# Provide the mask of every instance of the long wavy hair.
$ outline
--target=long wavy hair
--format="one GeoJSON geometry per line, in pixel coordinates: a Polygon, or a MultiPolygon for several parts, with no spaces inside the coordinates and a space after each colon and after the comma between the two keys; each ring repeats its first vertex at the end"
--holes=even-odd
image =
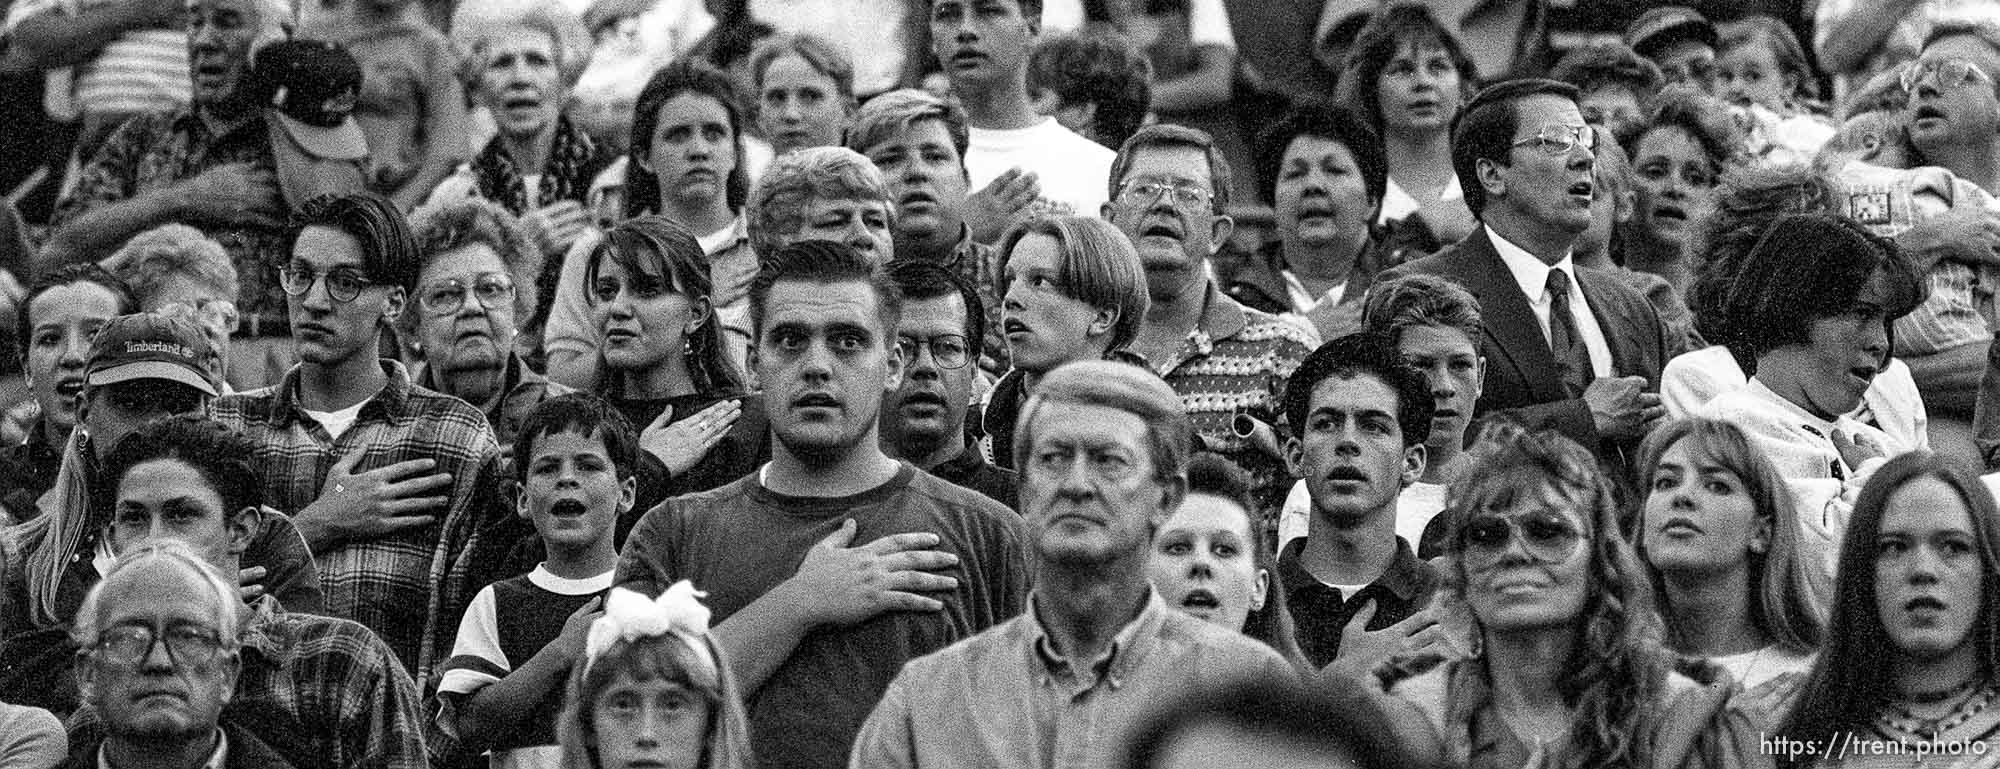
{"type": "MultiPolygon", "coordinates": [[[[1619,531],[1619,513],[1614,486],[1588,451],[1558,433],[1500,429],[1486,432],[1467,473],[1448,493],[1447,580],[1452,601],[1463,605],[1468,581],[1464,563],[1464,527],[1474,513],[1508,510],[1549,493],[1581,513],[1587,524],[1588,574],[1584,607],[1572,623],[1571,657],[1576,661],[1557,681],[1558,694],[1574,713],[1564,765],[1578,768],[1645,767],[1652,747],[1646,722],[1662,696],[1674,658],[1660,643],[1658,624],[1643,562],[1619,531]]],[[[1453,720],[1466,718],[1490,699],[1490,691],[1453,692],[1453,720]]],[[[1475,615],[1475,631],[1484,638],[1475,615]]]]}
{"type": "MultiPolygon", "coordinates": [[[[1993,625],[2000,620],[2000,510],[1984,483],[1963,467],[1937,454],[1913,451],[1894,458],[1876,471],[1864,486],[1851,513],[1840,552],[1827,641],[1806,680],[1780,734],[1791,739],[1833,740],[1842,734],[1867,729],[1877,706],[1893,689],[1894,664],[1885,664],[1884,653],[1895,650],[1879,614],[1875,584],[1878,538],[1891,495],[1910,483],[1923,478],[1936,479],[1953,489],[1966,506],[1982,567],[1981,615],[1972,625],[1978,661],[1989,681],[2000,672],[2000,634],[1993,625]]],[[[1799,766],[1809,762],[1781,756],[1780,767],[1799,766]]]]}
{"type": "Polygon", "coordinates": [[[668,101],[683,94],[707,96],[720,104],[728,116],[735,161],[726,178],[725,187],[726,204],[731,212],[740,212],[748,196],[749,186],[744,143],[745,108],[727,75],[699,61],[684,59],[660,69],[650,78],[636,99],[632,121],[631,158],[626,167],[626,189],[623,215],[629,218],[659,213],[660,184],[657,175],[637,162],[650,157],[652,136],[657,128],[661,109],[668,101]]]}
{"type": "Polygon", "coordinates": [[[678,684],[706,700],[710,711],[699,765],[703,769],[751,769],[754,765],[749,740],[749,731],[741,694],[722,651],[709,634],[699,639],[714,666],[696,658],[697,651],[678,637],[663,635],[615,641],[594,662],[572,666],[565,706],[556,727],[564,769],[598,769],[597,737],[592,724],[593,711],[600,695],[622,677],[637,681],[660,680],[678,684]]]}
{"type": "MultiPolygon", "coordinates": [[[[594,305],[597,301],[591,288],[606,259],[618,265],[631,280],[661,285],[692,300],[707,301],[713,291],[705,255],[694,235],[665,217],[649,215],[636,217],[610,229],[587,256],[585,290],[594,305]]],[[[686,330],[687,347],[686,366],[696,392],[715,397],[733,397],[745,391],[744,377],[736,364],[729,359],[721,325],[711,306],[709,316],[700,326],[686,330]]],[[[591,391],[614,396],[623,390],[622,376],[610,370],[599,352],[598,379],[591,391]]]]}
{"type": "MultiPolygon", "coordinates": [[[[1643,519],[1643,505],[1652,492],[1662,457],[1672,447],[1688,442],[1694,454],[1733,473],[1740,481],[1758,517],[1768,523],[1771,537],[1764,553],[1747,553],[1752,579],[1746,598],[1751,619],[1766,636],[1788,651],[1801,655],[1815,651],[1827,636],[1821,604],[1829,586],[1820,567],[1804,553],[1795,502],[1779,471],[1737,425],[1719,420],[1691,418],[1666,423],[1653,431],[1642,444],[1638,466],[1645,497],[1639,498],[1634,515],[1643,519]]],[[[1665,616],[1671,613],[1661,574],[1646,555],[1648,574],[1652,576],[1657,604],[1665,616]]],[[[1676,626],[1668,622],[1665,631],[1669,643],[1677,649],[1685,649],[1676,626]]],[[[1638,542],[1642,557],[1646,554],[1643,534],[1638,542]]]]}

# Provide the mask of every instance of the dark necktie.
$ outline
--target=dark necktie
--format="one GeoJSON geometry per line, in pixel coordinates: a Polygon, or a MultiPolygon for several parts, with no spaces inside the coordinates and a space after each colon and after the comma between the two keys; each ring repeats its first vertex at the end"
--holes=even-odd
{"type": "Polygon", "coordinates": [[[1550,269],[1545,285],[1551,297],[1549,330],[1550,346],[1559,367],[1560,378],[1570,398],[1580,397],[1594,376],[1594,371],[1588,351],[1576,326],[1570,305],[1570,282],[1567,274],[1559,269],[1550,269]]]}

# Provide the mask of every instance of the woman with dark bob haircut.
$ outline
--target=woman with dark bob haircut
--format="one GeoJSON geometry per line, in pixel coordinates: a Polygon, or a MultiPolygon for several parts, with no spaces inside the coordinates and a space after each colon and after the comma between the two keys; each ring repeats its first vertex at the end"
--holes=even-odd
{"type": "MultiPolygon", "coordinates": [[[[1910,453],[1888,462],[1869,480],[1854,508],[1840,552],[1828,639],[1782,734],[1785,739],[1818,745],[1851,744],[1850,753],[1901,746],[1901,755],[1924,759],[1930,750],[1931,766],[1991,765],[1991,757],[1967,762],[1968,756],[1983,756],[2000,734],[2000,689],[1995,682],[2000,660],[2000,513],[1988,487],[1964,468],[1932,453],[1910,453]]],[[[1781,767],[1825,766],[1824,756],[1780,753],[1781,767]]]]}

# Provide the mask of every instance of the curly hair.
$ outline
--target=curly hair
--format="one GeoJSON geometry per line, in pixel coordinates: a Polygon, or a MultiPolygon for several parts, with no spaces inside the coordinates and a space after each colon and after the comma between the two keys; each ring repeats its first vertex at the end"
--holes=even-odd
{"type": "MultiPolygon", "coordinates": [[[[695,237],[678,224],[656,214],[630,219],[608,230],[586,256],[585,292],[592,305],[600,303],[594,288],[601,268],[607,260],[619,266],[630,283],[653,286],[682,295],[691,301],[707,302],[712,288],[705,255],[695,237]]],[[[723,337],[722,324],[711,309],[708,318],[699,328],[685,329],[687,349],[685,364],[695,392],[722,397],[732,397],[745,391],[745,376],[731,360],[723,337]]],[[[620,391],[622,375],[599,361],[599,381],[591,388],[591,392],[614,394],[620,391]]]]}
{"type": "Polygon", "coordinates": [[[593,52],[591,36],[582,19],[561,3],[532,2],[525,0],[487,0],[477,3],[458,3],[450,25],[451,39],[458,51],[460,60],[460,75],[470,90],[477,87],[481,74],[490,62],[492,37],[513,27],[521,27],[547,35],[551,41],[559,75],[565,87],[574,86],[588,65],[593,52]]]}
{"type": "Polygon", "coordinates": [[[1637,159],[1639,142],[1651,131],[1666,128],[1676,128],[1685,132],[1701,146],[1703,152],[1717,173],[1732,166],[1746,151],[1745,139],[1742,132],[1729,117],[1726,105],[1689,84],[1675,84],[1662,89],[1651,101],[1642,119],[1624,127],[1618,137],[1621,147],[1629,157],[1637,159]]]}
{"type": "Polygon", "coordinates": [[[766,260],[805,226],[805,208],[815,199],[857,199],[878,201],[884,204],[893,224],[895,207],[882,174],[867,158],[845,147],[808,147],[774,158],[753,188],[747,208],[747,236],[753,251],[766,260]]]}
{"type": "MultiPolygon", "coordinates": [[[[527,318],[537,305],[543,262],[540,252],[525,235],[517,218],[499,204],[482,198],[471,197],[423,207],[412,214],[411,227],[419,255],[418,276],[434,260],[445,253],[475,245],[483,245],[491,249],[506,267],[515,287],[514,309],[518,318],[527,318]]],[[[410,332],[418,326],[419,312],[405,312],[398,322],[399,331],[410,332]]]]}
{"type": "MultiPolygon", "coordinates": [[[[1766,551],[1747,555],[1752,577],[1748,596],[1749,615],[1760,631],[1786,649],[1798,654],[1812,653],[1827,636],[1818,601],[1828,593],[1822,569],[1803,552],[1797,511],[1791,492],[1776,467],[1736,424],[1704,418],[1690,418],[1669,422],[1654,430],[1641,445],[1639,457],[1640,488],[1651,493],[1663,457],[1673,446],[1686,444],[1701,461],[1724,468],[1738,479],[1757,516],[1769,524],[1770,536],[1766,551]]],[[[1664,615],[1670,607],[1660,571],[1645,557],[1655,586],[1655,598],[1664,615]]],[[[1678,646],[1682,640],[1677,626],[1667,625],[1667,637],[1678,646]]],[[[1646,555],[1643,532],[1638,543],[1642,557],[1646,555]]],[[[1646,499],[1634,506],[1643,511],[1646,499]]]]}
{"type": "Polygon", "coordinates": [[[1429,382],[1424,375],[1406,363],[1394,343],[1385,335],[1364,331],[1336,338],[1321,345],[1302,360],[1286,382],[1282,400],[1283,414],[1293,438],[1304,439],[1313,407],[1313,394],[1322,382],[1329,379],[1351,379],[1365,374],[1374,378],[1395,393],[1397,400],[1395,416],[1405,449],[1428,441],[1435,405],[1429,382]]]}
{"type": "Polygon", "coordinates": [[[1558,694],[1574,712],[1567,753],[1572,767],[1642,767],[1652,749],[1643,720],[1663,695],[1674,658],[1663,648],[1644,564],[1619,530],[1619,511],[1613,484],[1587,450],[1557,433],[1504,429],[1488,431],[1474,452],[1470,469],[1448,492],[1447,581],[1454,601],[1463,602],[1466,594],[1465,527],[1474,514],[1509,510],[1540,498],[1552,498],[1576,511],[1586,524],[1588,571],[1584,606],[1571,623],[1573,664],[1557,681],[1558,694]]]}
{"type": "Polygon", "coordinates": [[[112,510],[116,504],[118,489],[126,474],[139,465],[154,460],[170,459],[189,465],[211,488],[222,502],[224,515],[262,504],[260,474],[252,460],[257,446],[242,434],[222,423],[197,413],[166,416],[149,421],[117,442],[102,462],[102,471],[94,481],[92,490],[96,506],[102,510],[112,510]]]}
{"type": "MultiPolygon", "coordinates": [[[[1994,629],[2000,618],[2000,510],[1986,486],[1969,470],[1942,455],[1912,451],[1890,460],[1870,477],[1855,502],[1840,549],[1826,644],[1800,689],[1796,704],[1780,733],[1789,738],[1815,740],[1828,745],[1843,733],[1867,733],[1876,705],[1894,691],[1894,665],[1883,658],[1896,652],[1882,621],[1875,587],[1880,532],[1891,496],[1909,484],[1928,477],[1949,486],[1966,506],[1982,569],[1980,616],[1972,625],[1975,638],[1971,640],[1980,667],[1990,679],[2000,668],[2000,633],[1994,629]]],[[[1780,767],[1802,766],[1811,763],[1790,755],[1779,759],[1780,767]]]]}
{"type": "Polygon", "coordinates": [[[1150,60],[1123,36],[1100,31],[1045,36],[1037,41],[1030,55],[1027,80],[1030,94],[1044,89],[1055,93],[1059,106],[1095,105],[1093,116],[1094,139],[1114,150],[1139,129],[1150,109],[1152,69],[1150,60]]]}
{"type": "Polygon", "coordinates": [[[166,280],[171,277],[185,277],[229,301],[236,301],[238,293],[238,274],[227,253],[220,244],[194,228],[183,224],[171,223],[144,232],[134,237],[116,251],[107,261],[115,266],[113,272],[130,287],[140,306],[150,305],[166,280]]]}
{"type": "Polygon", "coordinates": [[[1347,148],[1359,170],[1367,196],[1378,203],[1385,196],[1387,183],[1387,162],[1382,138],[1344,107],[1313,101],[1300,101],[1257,136],[1255,159],[1257,181],[1263,194],[1273,197],[1286,152],[1297,138],[1311,136],[1336,142],[1347,148]]]}

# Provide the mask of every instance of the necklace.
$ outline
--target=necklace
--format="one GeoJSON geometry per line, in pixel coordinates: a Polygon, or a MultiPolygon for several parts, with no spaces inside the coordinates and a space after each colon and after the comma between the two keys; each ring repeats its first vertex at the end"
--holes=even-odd
{"type": "Polygon", "coordinates": [[[1893,731],[1927,742],[1936,742],[1942,734],[1965,723],[1986,709],[1996,697],[1996,690],[1990,685],[1979,689],[1976,696],[1967,696],[1943,716],[1936,718],[1925,718],[1917,715],[1899,702],[1885,703],[1887,712],[1878,713],[1875,723],[1884,736],[1902,742],[1901,738],[1888,732],[1893,731]]]}

